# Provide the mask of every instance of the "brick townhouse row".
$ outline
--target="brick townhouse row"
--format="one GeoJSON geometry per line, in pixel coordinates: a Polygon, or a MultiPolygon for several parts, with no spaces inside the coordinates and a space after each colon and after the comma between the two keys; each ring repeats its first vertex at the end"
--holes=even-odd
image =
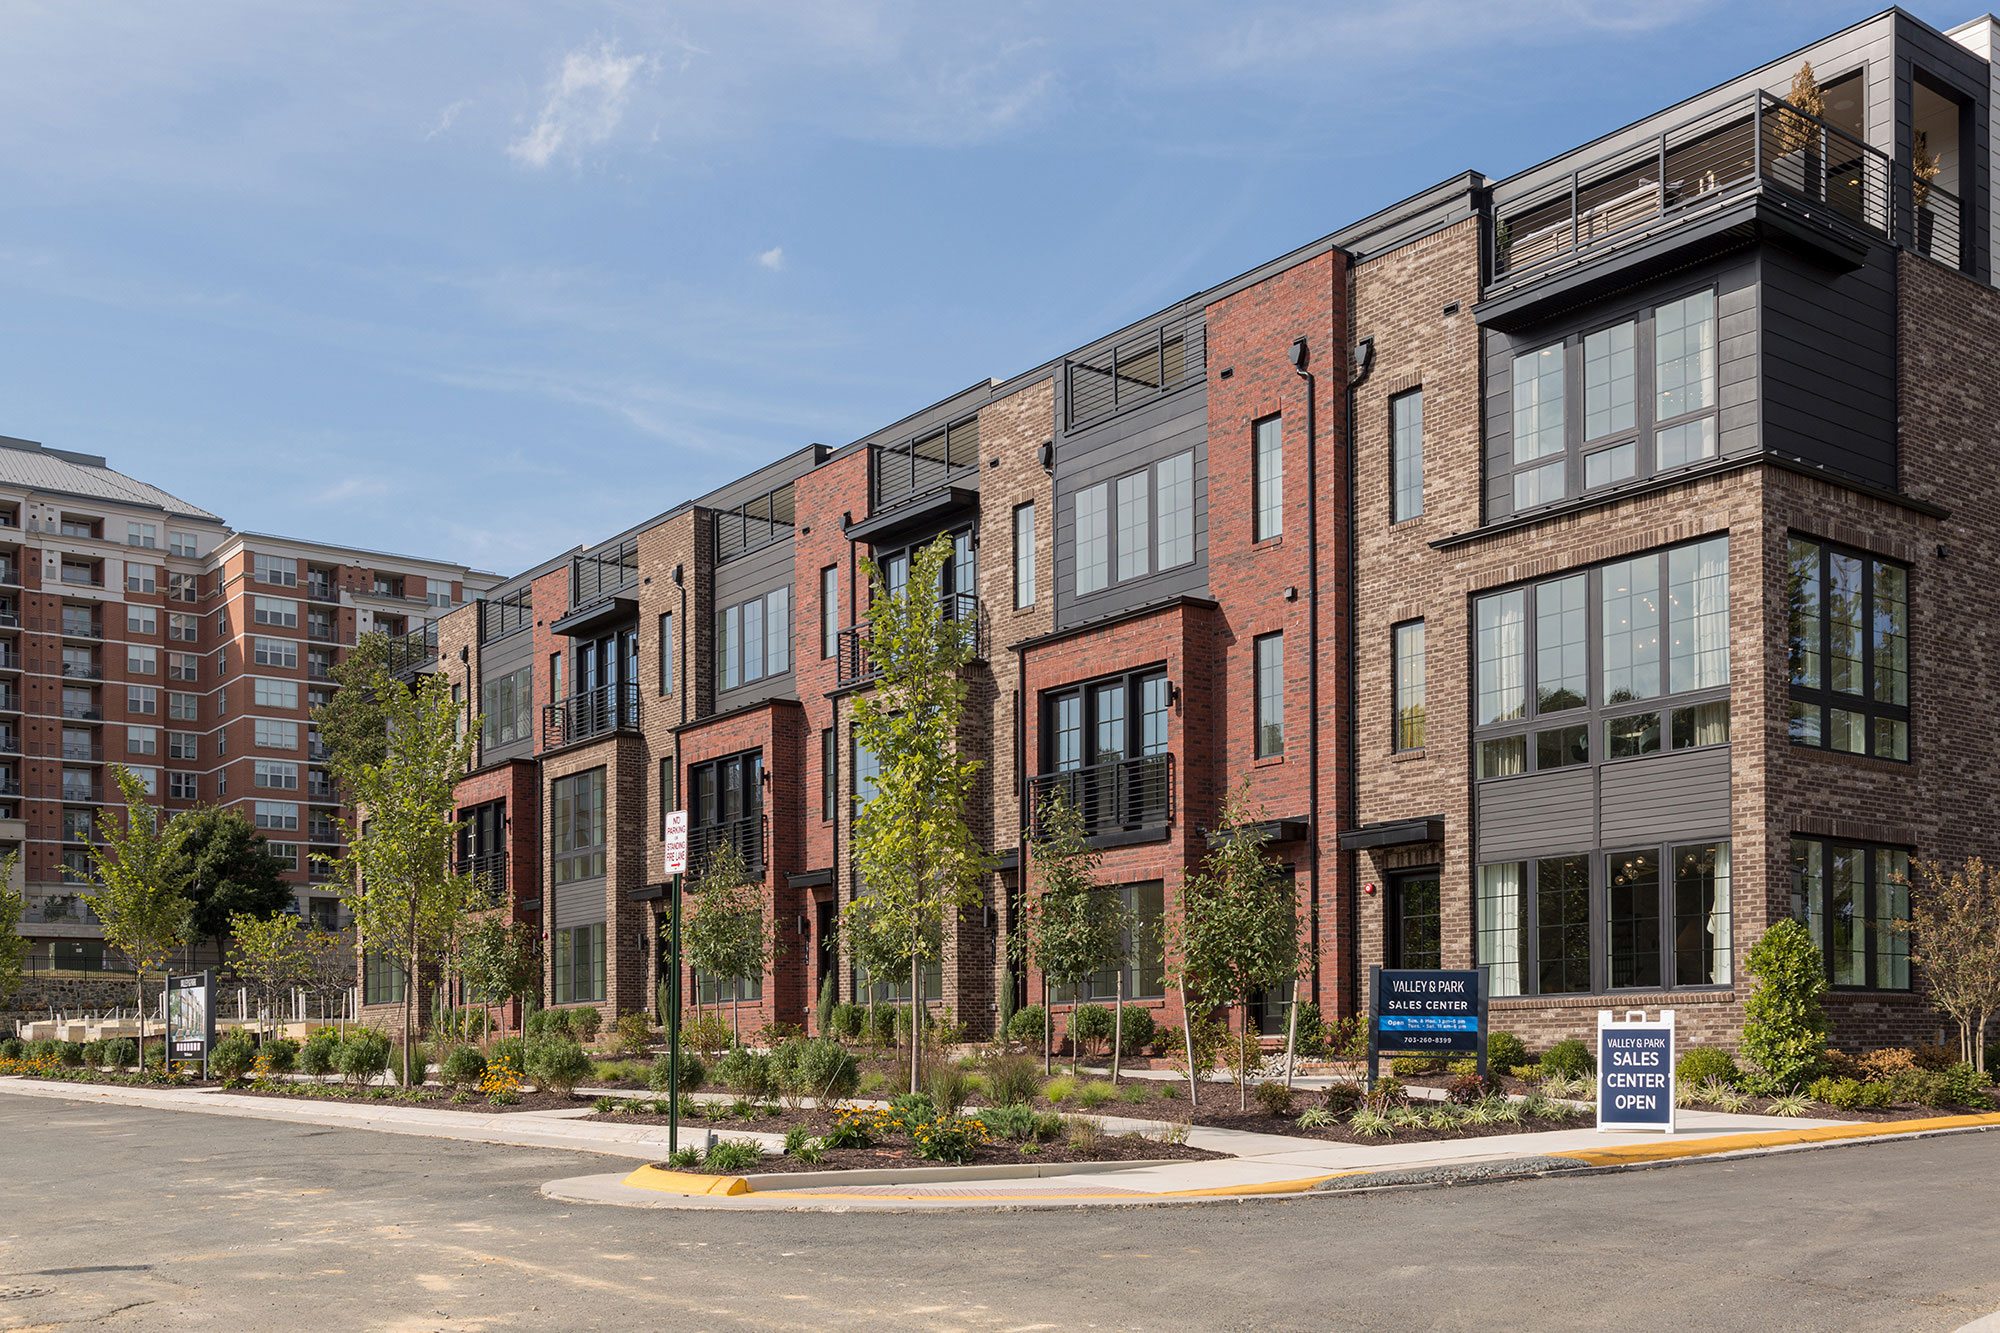
{"type": "MultiPolygon", "coordinates": [[[[743,999],[757,1019],[807,1024],[827,977],[844,1000],[866,994],[837,926],[853,895],[852,822],[873,761],[853,743],[853,701],[871,687],[864,557],[900,587],[914,552],[941,538],[954,544],[937,596],[977,633],[963,743],[985,766],[968,818],[993,865],[924,990],[978,1033],[990,1030],[1007,987],[1018,1005],[1045,998],[1040,978],[1008,963],[1033,812],[1054,792],[1082,807],[1108,884],[1147,917],[1171,916],[1231,793],[1244,789],[1294,884],[1311,966],[1295,990],[1331,1015],[1357,1012],[1371,965],[1487,967],[1497,1022],[1538,1042],[1587,1030],[1598,1007],[1676,1007],[1691,1038],[1731,1042],[1742,1024],[1747,949],[1774,919],[1802,917],[1823,949],[1842,1041],[1934,1035],[1897,920],[1912,863],[1990,850],[2000,819],[1993,774],[1996,454],[1992,18],[1945,33],[1891,10],[1505,179],[1466,173],[1012,378],[980,382],[840,448],[812,445],[635,527],[531,569],[442,620],[429,669],[449,673],[480,736],[464,788],[464,859],[493,872],[506,911],[543,932],[546,1003],[649,1010],[662,975],[663,817],[687,809],[696,861],[728,840],[757,873],[786,949],[760,978],[687,977],[691,997],[743,999]],[[1807,61],[1822,95],[1817,116],[1784,102],[1807,61]]],[[[1122,993],[1178,1022],[1156,947],[1129,959],[1122,993]]],[[[1278,1032],[1290,991],[1260,996],[1245,1021],[1278,1032]]],[[[368,1001],[393,998],[372,968],[368,1001]]]]}

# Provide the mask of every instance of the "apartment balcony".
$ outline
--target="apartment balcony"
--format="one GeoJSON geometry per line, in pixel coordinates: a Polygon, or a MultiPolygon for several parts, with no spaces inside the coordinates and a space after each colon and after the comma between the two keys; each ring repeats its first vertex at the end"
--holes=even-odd
{"type": "MultiPolygon", "coordinates": [[[[19,736],[11,733],[0,733],[0,754],[11,755],[18,755],[22,753],[22,745],[19,736]]],[[[18,782],[15,782],[15,791],[18,795],[18,782]]],[[[4,792],[5,788],[0,788],[0,792],[4,792]]]]}
{"type": "Polygon", "coordinates": [[[332,758],[331,748],[324,742],[316,740],[308,740],[306,747],[306,754],[309,761],[318,762],[329,762],[332,758]]]}
{"type": "Polygon", "coordinates": [[[23,793],[22,784],[17,776],[0,774],[0,797],[20,797],[23,793]]]}
{"type": "Polygon", "coordinates": [[[602,687],[544,706],[543,748],[551,749],[619,731],[636,731],[640,722],[639,692],[636,682],[602,687]]]}
{"type": "Polygon", "coordinates": [[[337,642],[337,630],[334,626],[317,624],[309,620],[305,628],[306,637],[311,640],[323,642],[337,642]]]}
{"type": "Polygon", "coordinates": [[[19,567],[9,564],[0,565],[0,586],[22,587],[22,575],[19,567]]]}
{"type": "Polygon", "coordinates": [[[478,886],[481,901],[488,907],[500,905],[506,901],[508,877],[508,857],[505,851],[487,851],[459,857],[455,862],[456,872],[474,879],[478,886]]]}
{"type": "Polygon", "coordinates": [[[82,640],[102,640],[105,636],[101,623],[73,620],[65,618],[61,623],[60,633],[64,638],[82,640]]]}
{"type": "Polygon", "coordinates": [[[435,624],[428,624],[392,639],[385,667],[393,675],[406,680],[436,663],[438,656],[438,638],[435,624]]]}
{"type": "Polygon", "coordinates": [[[18,613],[10,609],[0,610],[0,630],[18,630],[21,626],[21,619],[18,613]]]}
{"type": "Polygon", "coordinates": [[[98,571],[78,569],[70,566],[64,566],[60,572],[60,582],[64,585],[102,589],[105,585],[103,575],[98,571]]]}
{"type": "MultiPolygon", "coordinates": [[[[882,671],[871,655],[871,626],[865,622],[839,631],[836,646],[836,679],[838,688],[862,684],[878,678],[882,671]]],[[[987,649],[984,617],[976,595],[968,593],[954,593],[941,598],[942,618],[966,637],[968,646],[974,658],[984,658],[987,649]]]]}
{"type": "Polygon", "coordinates": [[[1753,213],[1757,221],[1857,264],[1871,238],[1909,246],[1955,267],[1961,267],[1961,212],[1958,200],[1860,140],[1759,90],[1663,130],[1647,141],[1593,160],[1519,198],[1498,200],[1489,253],[1488,303],[1609,254],[1644,248],[1670,250],[1742,226],[1753,213]]]}
{"type": "Polygon", "coordinates": [[[66,761],[83,762],[101,762],[104,758],[104,747],[100,744],[65,741],[61,748],[61,758],[66,761]]]}
{"type": "Polygon", "coordinates": [[[305,664],[307,677],[311,679],[324,680],[333,680],[331,663],[324,663],[308,658],[305,664]]]}
{"type": "Polygon", "coordinates": [[[330,581],[313,579],[309,577],[304,584],[304,595],[309,600],[336,604],[339,600],[339,594],[330,581]]]}
{"type": "Polygon", "coordinates": [[[103,722],[104,716],[101,708],[94,705],[64,704],[61,711],[62,717],[67,720],[103,722]]]}
{"type": "Polygon", "coordinates": [[[83,804],[98,803],[102,799],[100,787],[65,785],[60,788],[58,799],[67,803],[83,804]]]}
{"type": "Polygon", "coordinates": [[[18,649],[11,646],[0,645],[0,669],[18,671],[22,670],[22,662],[21,655],[18,649]]]}
{"type": "Polygon", "coordinates": [[[761,873],[764,865],[763,821],[761,815],[753,815],[714,824],[691,827],[689,831],[689,874],[699,875],[715,851],[726,844],[734,846],[746,867],[754,873],[761,873]]]}
{"type": "Polygon", "coordinates": [[[81,893],[30,891],[25,896],[23,919],[24,923],[51,925],[67,924],[84,925],[96,924],[98,920],[81,893]]]}
{"type": "Polygon", "coordinates": [[[1166,828],[1172,823],[1174,804],[1172,755],[1160,754],[1108,761],[1091,766],[1037,775],[1030,780],[1030,794],[1035,830],[1040,834],[1044,809],[1049,802],[1058,800],[1082,812],[1086,832],[1093,836],[1137,833],[1166,828]]]}
{"type": "Polygon", "coordinates": [[[22,699],[18,691],[0,689],[0,712],[22,712],[22,699]]]}
{"type": "Polygon", "coordinates": [[[872,513],[901,506],[922,496],[949,489],[955,481],[965,480],[975,485],[980,464],[978,419],[975,414],[924,437],[894,446],[879,446],[871,449],[872,513]]]}

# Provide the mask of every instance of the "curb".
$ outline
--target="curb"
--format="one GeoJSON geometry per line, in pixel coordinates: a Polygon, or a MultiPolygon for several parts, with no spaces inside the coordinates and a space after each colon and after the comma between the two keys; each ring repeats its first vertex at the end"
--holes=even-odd
{"type": "Polygon", "coordinates": [[[1548,1156],[1568,1158],[1589,1166],[1609,1167],[1634,1165],[1764,1149],[1775,1149],[1812,1144],[1918,1135],[1935,1132],[2000,1126],[2000,1113],[1979,1114],[1724,1135],[1689,1141],[1628,1144],[1605,1148],[1556,1151],[1548,1156]]]}
{"type": "Polygon", "coordinates": [[[706,1175],[673,1170],[649,1163],[638,1168],[625,1177],[622,1183],[631,1187],[685,1195],[731,1196],[749,1193],[750,1186],[743,1176],[706,1175]]]}

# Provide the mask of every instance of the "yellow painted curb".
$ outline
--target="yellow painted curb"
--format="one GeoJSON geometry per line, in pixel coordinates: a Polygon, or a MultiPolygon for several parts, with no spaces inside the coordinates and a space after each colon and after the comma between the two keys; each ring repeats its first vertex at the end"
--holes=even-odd
{"type": "Polygon", "coordinates": [[[924,1201],[1032,1201],[1110,1199],[1133,1200],[1263,1195],[1302,1193],[1325,1181],[1347,1173],[1333,1173],[1296,1180],[1220,1187],[1152,1192],[1131,1190],[1114,1193],[997,1193],[980,1195],[856,1194],[801,1191],[755,1191],[759,1198],[924,1201]]]}
{"type": "Polygon", "coordinates": [[[1894,1121],[1890,1121],[1725,1135],[1693,1140],[1626,1144],[1613,1147],[1550,1152],[1549,1156],[1569,1158],[1591,1165],[1622,1165],[1763,1148],[1898,1135],[1939,1130],[2000,1125],[2000,1113],[1894,1121]]]}
{"type": "Polygon", "coordinates": [[[686,1195],[738,1195],[748,1193],[751,1187],[743,1176],[710,1175],[670,1170],[656,1165],[648,1164],[635,1170],[623,1180],[622,1184],[639,1188],[686,1195]]]}

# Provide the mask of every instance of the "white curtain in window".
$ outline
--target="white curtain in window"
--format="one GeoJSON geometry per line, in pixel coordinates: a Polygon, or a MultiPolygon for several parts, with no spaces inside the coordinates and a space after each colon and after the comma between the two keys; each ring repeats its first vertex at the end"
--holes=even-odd
{"type": "Polygon", "coordinates": [[[1672,676],[1670,687],[1675,692],[1723,685],[1729,682],[1728,538],[1718,537],[1692,546],[1679,548],[1669,553],[1671,660],[1672,676]]]}
{"type": "Polygon", "coordinates": [[[1525,713],[1525,636],[1526,602],[1524,591],[1518,590],[1480,599],[1477,605],[1478,699],[1477,722],[1482,724],[1522,717],[1525,713]]]}
{"type": "Polygon", "coordinates": [[[1521,995],[1523,926],[1522,917],[1523,887],[1525,867],[1521,862],[1484,866],[1478,870],[1477,919],[1478,963],[1487,967],[1491,996],[1521,995]]]}

